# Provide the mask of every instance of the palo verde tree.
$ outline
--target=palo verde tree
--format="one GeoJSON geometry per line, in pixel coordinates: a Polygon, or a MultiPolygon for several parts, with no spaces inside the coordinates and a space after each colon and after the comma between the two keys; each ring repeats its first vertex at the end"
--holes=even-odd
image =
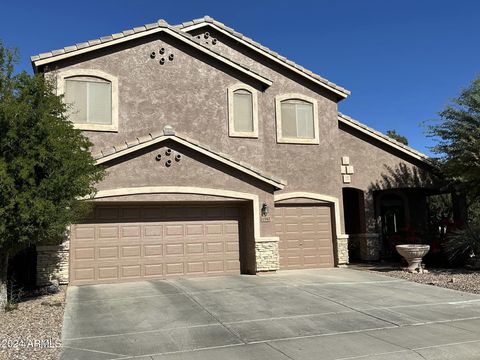
{"type": "Polygon", "coordinates": [[[4,309],[7,299],[6,283],[8,258],[28,245],[58,241],[65,232],[68,225],[78,217],[85,205],[80,199],[90,196],[95,192],[95,185],[104,175],[104,170],[96,166],[89,150],[91,143],[80,131],[74,128],[67,118],[67,109],[60,97],[55,95],[53,84],[40,75],[29,76],[25,71],[15,75],[16,52],[3,46],[0,41],[0,309],[4,309]]]}
{"type": "Polygon", "coordinates": [[[480,104],[480,77],[472,82],[468,88],[464,89],[458,97],[440,113],[440,121],[436,124],[429,127],[429,134],[439,142],[432,150],[438,155],[437,162],[449,185],[459,193],[465,195],[467,200],[466,206],[469,211],[469,220],[465,229],[454,233],[446,243],[446,249],[453,259],[461,259],[473,254],[480,260],[480,238],[479,233],[480,227],[480,104]]]}

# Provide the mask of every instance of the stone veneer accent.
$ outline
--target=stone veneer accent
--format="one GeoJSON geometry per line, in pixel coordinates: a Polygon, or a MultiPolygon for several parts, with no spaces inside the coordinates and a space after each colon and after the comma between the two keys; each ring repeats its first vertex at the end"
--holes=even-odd
{"type": "Polygon", "coordinates": [[[382,247],[380,234],[374,233],[367,233],[365,234],[354,234],[350,235],[351,242],[356,246],[352,246],[352,250],[356,251],[358,256],[360,260],[365,261],[378,261],[380,258],[381,247],[382,247]]]}
{"type": "Polygon", "coordinates": [[[256,271],[274,271],[279,269],[279,257],[278,240],[273,240],[271,241],[266,241],[256,242],[255,246],[256,252],[256,271]]]}
{"type": "Polygon", "coordinates": [[[337,254],[338,266],[345,265],[349,263],[349,255],[348,250],[349,236],[347,235],[342,235],[344,236],[337,237],[337,254]]]}
{"type": "Polygon", "coordinates": [[[57,280],[59,284],[68,284],[69,276],[69,240],[65,240],[61,245],[46,245],[48,246],[39,245],[36,247],[37,253],[37,286],[43,286],[50,285],[53,280],[57,280]]]}

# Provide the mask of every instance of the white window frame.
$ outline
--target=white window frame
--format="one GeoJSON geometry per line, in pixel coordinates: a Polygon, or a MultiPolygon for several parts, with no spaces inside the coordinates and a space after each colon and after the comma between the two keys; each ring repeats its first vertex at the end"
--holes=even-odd
{"type": "Polygon", "coordinates": [[[242,83],[241,83],[230,86],[228,89],[228,108],[229,130],[229,137],[237,137],[258,138],[258,94],[257,90],[250,86],[242,83]],[[253,132],[243,132],[235,131],[234,122],[234,92],[239,90],[246,90],[252,94],[252,108],[253,132]]]}
{"type": "Polygon", "coordinates": [[[317,100],[311,97],[305,95],[293,93],[289,93],[276,96],[275,99],[276,123],[277,137],[277,143],[305,144],[319,144],[319,136],[318,113],[318,105],[317,100]],[[282,132],[281,103],[286,100],[300,100],[305,101],[313,105],[313,116],[314,134],[314,138],[309,139],[307,138],[301,138],[283,137],[282,132]]]}
{"type": "Polygon", "coordinates": [[[111,114],[112,124],[73,123],[73,126],[78,129],[84,130],[97,131],[118,132],[118,78],[101,70],[91,69],[68,69],[70,70],[59,71],[57,77],[57,95],[65,95],[66,80],[73,77],[82,76],[96,77],[108,81],[111,85],[111,106],[112,116],[111,114]]]}

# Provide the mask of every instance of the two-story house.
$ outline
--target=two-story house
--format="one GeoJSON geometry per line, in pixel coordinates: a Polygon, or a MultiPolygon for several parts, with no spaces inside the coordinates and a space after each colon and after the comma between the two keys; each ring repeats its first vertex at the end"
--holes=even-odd
{"type": "Polygon", "coordinates": [[[98,164],[107,168],[107,176],[98,186],[92,215],[71,227],[68,238],[61,246],[38,246],[38,281],[43,284],[54,276],[75,285],[181,276],[253,273],[261,271],[339,266],[348,263],[349,240],[351,256],[376,260],[380,248],[379,231],[394,231],[399,227],[422,219],[418,214],[424,203],[423,183],[383,186],[387,177],[400,172],[406,176],[418,176],[429,169],[426,156],[338,112],[338,103],[349,96],[349,91],[319,76],[209,17],[174,26],[161,21],[32,57],[33,69],[57,82],[57,91],[71,107],[70,120],[95,144],[91,150],[98,164]]]}

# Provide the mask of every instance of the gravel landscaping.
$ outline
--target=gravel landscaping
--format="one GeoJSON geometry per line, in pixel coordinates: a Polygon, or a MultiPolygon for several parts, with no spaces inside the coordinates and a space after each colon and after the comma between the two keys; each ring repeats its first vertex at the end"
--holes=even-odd
{"type": "Polygon", "coordinates": [[[411,273],[404,270],[399,266],[377,265],[373,265],[357,264],[349,267],[361,270],[366,270],[380,273],[384,275],[430,285],[432,285],[457,290],[476,294],[480,294],[480,271],[469,270],[465,269],[443,269],[429,268],[427,273],[411,273]]]}
{"type": "Polygon", "coordinates": [[[46,295],[24,300],[18,304],[18,308],[5,313],[0,313],[0,360],[58,360],[61,352],[61,332],[65,303],[64,305],[66,287],[63,287],[59,293],[51,295],[46,295]]]}

